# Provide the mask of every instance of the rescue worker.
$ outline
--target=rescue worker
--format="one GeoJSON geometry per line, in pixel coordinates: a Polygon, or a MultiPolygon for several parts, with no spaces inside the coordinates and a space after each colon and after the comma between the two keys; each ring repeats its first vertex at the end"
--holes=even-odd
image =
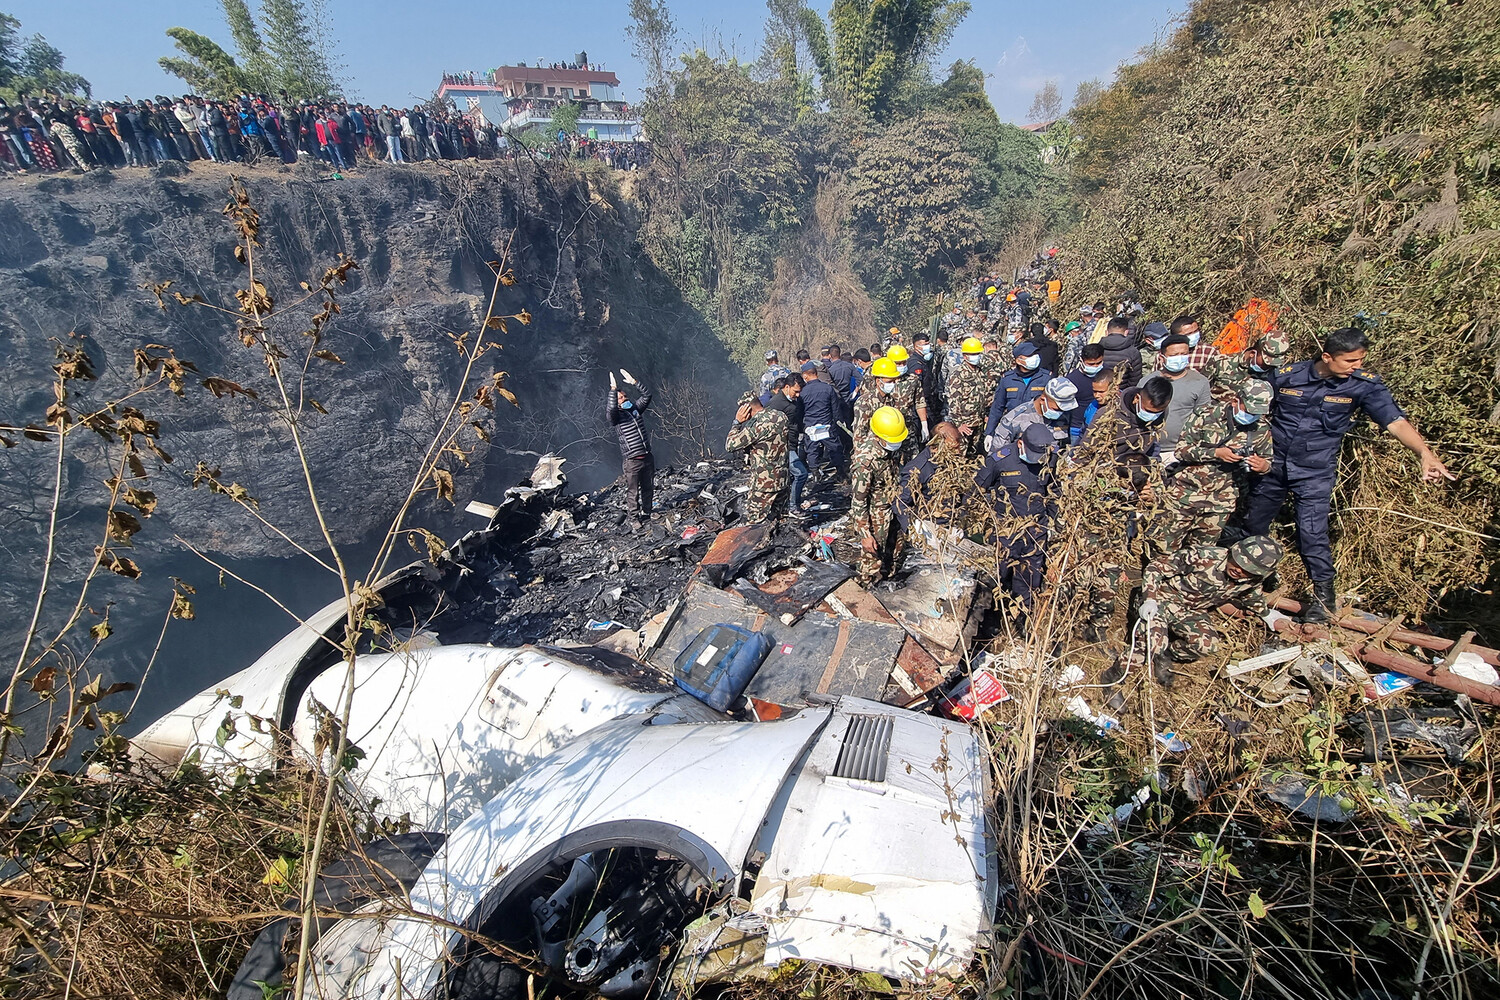
{"type": "Polygon", "coordinates": [[[990,383],[988,368],[989,362],[985,355],[983,343],[978,338],[970,337],[964,340],[960,349],[964,362],[953,372],[948,385],[948,421],[954,424],[966,441],[966,450],[970,455],[979,453],[982,447],[988,409],[992,403],[994,390],[990,383]]]}
{"type": "Polygon", "coordinates": [[[1140,382],[1143,372],[1152,370],[1143,367],[1143,351],[1135,345],[1134,337],[1130,333],[1128,320],[1121,315],[1107,320],[1105,336],[1098,341],[1104,349],[1103,363],[1110,369],[1123,369],[1121,388],[1126,389],[1134,387],[1140,382]]]}
{"type": "Polygon", "coordinates": [[[1345,327],[1328,334],[1319,359],[1289,364],[1268,375],[1275,394],[1270,418],[1275,454],[1270,471],[1256,482],[1238,532],[1239,536],[1264,534],[1283,505],[1288,492],[1295,493],[1298,547],[1312,584],[1312,595],[1301,617],[1308,622],[1326,622],[1335,609],[1334,569],[1329,532],[1330,505],[1341,441],[1353,425],[1355,414],[1362,410],[1419,457],[1422,481],[1456,480],[1407,418],[1379,377],[1362,371],[1369,340],[1361,330],[1345,327]]]}
{"type": "Polygon", "coordinates": [[[767,408],[781,410],[787,415],[788,437],[788,462],[791,475],[789,499],[790,509],[795,512],[801,510],[801,494],[810,473],[801,453],[801,443],[803,424],[803,407],[800,397],[803,383],[800,374],[790,373],[772,383],[772,389],[767,408]]]}
{"type": "Polygon", "coordinates": [[[898,495],[895,505],[895,513],[903,532],[910,536],[915,519],[925,516],[939,524],[948,524],[946,513],[939,513],[926,509],[935,489],[934,480],[944,476],[953,499],[960,500],[972,492],[972,470],[964,459],[963,438],[953,424],[944,421],[934,425],[928,445],[900,470],[898,495]]]}
{"type": "Polygon", "coordinates": [[[893,570],[901,535],[893,510],[899,484],[899,453],[908,436],[905,419],[897,409],[884,405],[873,412],[868,422],[869,432],[857,447],[851,460],[850,483],[851,495],[850,520],[859,538],[861,553],[856,568],[858,583],[868,588],[893,570]]]}
{"type": "Polygon", "coordinates": [[[760,378],[758,394],[762,406],[769,404],[772,385],[777,379],[784,378],[791,373],[790,369],[780,364],[777,351],[769,349],[764,356],[766,367],[760,378]]]}
{"type": "Polygon", "coordinates": [[[1206,407],[1189,416],[1176,447],[1176,464],[1163,498],[1163,508],[1154,525],[1153,538],[1157,551],[1170,553],[1194,545],[1217,545],[1226,523],[1253,479],[1270,471],[1273,454],[1272,438],[1264,417],[1270,412],[1272,395],[1269,384],[1259,380],[1243,381],[1234,402],[1206,407]]]}
{"type": "Polygon", "coordinates": [[[836,426],[844,420],[843,404],[837,389],[833,386],[826,366],[819,362],[804,364],[803,369],[804,380],[800,400],[803,406],[802,432],[806,442],[806,465],[815,475],[826,469],[841,478],[845,473],[845,453],[836,426]]]}
{"type": "Polygon", "coordinates": [[[1283,366],[1290,349],[1290,342],[1286,335],[1277,330],[1266,332],[1256,343],[1237,355],[1220,355],[1203,370],[1212,383],[1215,399],[1227,400],[1235,397],[1242,382],[1250,379],[1267,380],[1271,372],[1283,366]]]}
{"type": "Polygon", "coordinates": [[[900,408],[899,380],[900,376],[897,366],[889,357],[882,357],[871,363],[868,376],[855,400],[851,430],[853,434],[854,448],[853,454],[858,454],[860,445],[872,435],[870,420],[877,409],[888,406],[900,408]]]}
{"type": "Polygon", "coordinates": [[[607,418],[615,431],[622,456],[622,480],[627,513],[638,527],[652,515],[654,473],[655,467],[648,434],[644,426],[643,415],[650,405],[652,397],[650,391],[639,383],[628,371],[621,369],[620,373],[624,382],[637,390],[637,398],[633,401],[619,388],[614,372],[610,372],[610,391],[607,404],[607,418]]]}
{"type": "Polygon", "coordinates": [[[1165,687],[1173,686],[1173,664],[1191,663],[1217,650],[1221,638],[1213,624],[1214,613],[1223,604],[1232,604],[1260,617],[1269,612],[1262,582],[1274,573],[1283,554],[1280,544],[1265,535],[1246,537],[1228,549],[1215,546],[1192,546],[1154,559],[1144,571],[1139,618],[1146,623],[1146,647],[1155,681],[1165,687]]]}
{"type": "Polygon", "coordinates": [[[1051,372],[1041,367],[1039,353],[1032,343],[1024,341],[1015,349],[1014,368],[1001,378],[992,399],[985,428],[986,436],[992,435],[1002,416],[1011,411],[1031,402],[1043,393],[1047,384],[1054,376],[1051,372]]]}
{"type": "Polygon", "coordinates": [[[764,407],[757,399],[742,400],[725,443],[726,451],[747,451],[747,464],[750,474],[750,493],[746,496],[744,514],[748,524],[778,519],[785,512],[790,475],[788,448],[790,426],[786,411],[764,407]]]}
{"type": "MultiPolygon", "coordinates": [[[[941,359],[937,355],[929,333],[921,332],[914,335],[911,357],[909,363],[909,374],[916,376],[920,385],[928,422],[934,422],[941,414],[941,359]]],[[[931,432],[924,430],[924,441],[931,432]]]]}
{"type": "Polygon", "coordinates": [[[1032,603],[1034,592],[1041,587],[1049,517],[1047,500],[1052,482],[1051,459],[1056,450],[1056,442],[1050,430],[1042,424],[1034,423],[1024,429],[1020,439],[997,448],[989,453],[975,480],[979,487],[992,493],[998,536],[996,541],[999,564],[999,582],[1016,601],[1012,611],[1019,624],[1023,623],[1032,603]]]}
{"type": "Polygon", "coordinates": [[[920,375],[912,370],[910,352],[900,344],[892,344],[884,356],[895,364],[898,375],[894,398],[885,402],[900,410],[909,427],[921,426],[921,441],[912,442],[912,446],[921,443],[928,435],[928,409],[920,375]]]}
{"type": "Polygon", "coordinates": [[[1075,443],[1082,431],[1081,420],[1075,432],[1073,416],[1079,409],[1077,389],[1069,378],[1053,378],[1047,383],[1043,392],[1028,403],[1006,413],[996,426],[985,447],[986,453],[991,453],[1018,440],[1026,428],[1034,424],[1042,424],[1050,431],[1059,447],[1075,443]]]}

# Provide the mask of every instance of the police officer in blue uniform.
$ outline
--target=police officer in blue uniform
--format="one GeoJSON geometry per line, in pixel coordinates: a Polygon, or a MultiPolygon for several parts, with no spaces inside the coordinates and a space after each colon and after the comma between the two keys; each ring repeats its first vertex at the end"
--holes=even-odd
{"type": "Polygon", "coordinates": [[[1003,554],[1000,583],[1018,603],[1018,623],[1030,609],[1034,593],[1042,585],[1046,544],[1047,523],[1051,513],[1048,497],[1053,480],[1051,461],[1057,442],[1050,429],[1041,422],[1026,427],[1018,441],[992,448],[975,478],[977,486],[993,492],[995,510],[1003,531],[999,547],[1003,554]]]}
{"type": "Polygon", "coordinates": [[[1265,534],[1290,492],[1295,494],[1298,546],[1312,584],[1312,596],[1301,617],[1308,622],[1326,622],[1335,608],[1334,572],[1329,535],[1330,496],[1336,479],[1341,440],[1352,426],[1356,412],[1363,411],[1421,458],[1423,480],[1455,479],[1409,421],[1379,377],[1361,370],[1368,348],[1367,336],[1355,328],[1342,328],[1327,336],[1320,359],[1289,364],[1268,375],[1275,394],[1269,422],[1276,454],[1270,471],[1256,480],[1243,519],[1227,533],[1228,539],[1265,534]]]}

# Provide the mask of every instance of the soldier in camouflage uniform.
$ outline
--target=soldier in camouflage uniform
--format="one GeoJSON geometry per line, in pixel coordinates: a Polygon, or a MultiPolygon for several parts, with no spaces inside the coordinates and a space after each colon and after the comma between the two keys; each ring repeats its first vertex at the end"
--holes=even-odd
{"type": "Polygon", "coordinates": [[[993,364],[984,351],[983,345],[977,338],[967,338],[961,348],[964,361],[953,373],[948,384],[948,404],[947,421],[957,426],[965,439],[966,452],[971,457],[982,452],[983,431],[994,394],[995,382],[992,376],[993,364]]]}
{"type": "Polygon", "coordinates": [[[725,442],[726,451],[748,450],[747,460],[751,489],[745,501],[745,517],[747,522],[754,523],[776,519],[785,512],[790,481],[789,455],[790,425],[786,413],[781,410],[761,407],[758,401],[743,402],[736,414],[736,422],[725,442]]]}
{"type": "Polygon", "coordinates": [[[1290,339],[1278,330],[1272,330],[1263,335],[1254,345],[1237,355],[1220,354],[1204,368],[1203,372],[1211,381],[1215,401],[1227,401],[1234,398],[1243,382],[1250,380],[1268,380],[1271,373],[1283,365],[1290,350],[1290,339]]]}
{"type": "Polygon", "coordinates": [[[1270,468],[1274,449],[1269,430],[1262,418],[1270,411],[1272,395],[1269,383],[1254,378],[1240,383],[1234,402],[1203,407],[1188,416],[1176,449],[1176,465],[1151,532],[1155,553],[1170,553],[1189,546],[1217,544],[1228,518],[1234,511],[1252,476],[1266,473],[1270,468]]]}
{"type": "Polygon", "coordinates": [[[893,565],[901,534],[893,508],[899,488],[901,446],[908,436],[905,421],[897,409],[881,406],[870,418],[870,431],[856,448],[851,464],[850,478],[851,490],[850,520],[858,535],[861,552],[856,568],[859,583],[866,588],[885,576],[889,565],[893,565]]]}
{"type": "Polygon", "coordinates": [[[1283,553],[1279,543],[1266,536],[1251,536],[1227,549],[1215,546],[1193,546],[1158,558],[1146,566],[1139,617],[1146,622],[1147,647],[1156,681],[1165,686],[1172,685],[1172,663],[1189,663],[1215,651],[1221,638],[1211,622],[1217,608],[1230,603],[1260,617],[1270,610],[1261,583],[1275,571],[1283,553]]]}
{"type": "Polygon", "coordinates": [[[778,354],[774,349],[765,353],[766,370],[761,375],[758,394],[761,400],[765,402],[771,391],[774,382],[791,374],[791,370],[779,363],[778,354]]]}
{"type": "Polygon", "coordinates": [[[899,387],[899,374],[894,362],[886,358],[880,358],[873,362],[854,401],[851,429],[855,449],[872,435],[870,421],[877,409],[887,406],[896,407],[899,387]]]}

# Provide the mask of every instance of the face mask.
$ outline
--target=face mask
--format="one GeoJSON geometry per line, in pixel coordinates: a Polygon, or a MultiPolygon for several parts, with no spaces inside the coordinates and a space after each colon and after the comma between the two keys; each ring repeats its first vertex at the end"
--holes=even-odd
{"type": "Polygon", "coordinates": [[[930,360],[934,353],[932,348],[928,347],[922,349],[920,353],[924,360],[930,360]]]}
{"type": "Polygon", "coordinates": [[[977,367],[981,364],[982,358],[980,355],[976,354],[965,355],[965,360],[970,364],[977,367]]]}
{"type": "Polygon", "coordinates": [[[1240,410],[1236,410],[1234,414],[1234,419],[1239,425],[1247,426],[1255,424],[1259,420],[1259,415],[1240,410]]]}
{"type": "Polygon", "coordinates": [[[1253,360],[1249,362],[1249,369],[1258,373],[1263,373],[1268,371],[1269,369],[1262,364],[1259,360],[1253,360]]]}
{"type": "Polygon", "coordinates": [[[1086,364],[1080,366],[1082,371],[1088,375],[1096,375],[1103,371],[1104,365],[1102,363],[1091,365],[1086,364]]]}
{"type": "Polygon", "coordinates": [[[1198,331],[1187,335],[1190,347],[1196,347],[1200,340],[1201,335],[1198,331]]]}
{"type": "Polygon", "coordinates": [[[1063,414],[1062,411],[1050,408],[1044,408],[1043,415],[1047,420],[1055,420],[1061,418],[1063,414]]]}
{"type": "Polygon", "coordinates": [[[892,394],[895,390],[896,387],[894,382],[882,382],[880,386],[882,392],[886,394],[892,394]]]}
{"type": "Polygon", "coordinates": [[[1190,359],[1188,355],[1179,355],[1164,358],[1162,363],[1165,370],[1172,373],[1179,373],[1185,371],[1188,367],[1190,359]]]}
{"type": "Polygon", "coordinates": [[[895,452],[901,449],[903,442],[887,442],[883,441],[882,443],[885,450],[889,452],[895,452]]]}
{"type": "Polygon", "coordinates": [[[1151,423],[1158,419],[1162,414],[1158,412],[1147,411],[1139,407],[1136,407],[1136,414],[1144,423],[1151,423]]]}
{"type": "Polygon", "coordinates": [[[1022,369],[1029,371],[1034,371],[1039,367],[1040,359],[1038,355],[1032,355],[1019,359],[1019,363],[1022,369]]]}
{"type": "Polygon", "coordinates": [[[1017,451],[1017,456],[1019,460],[1026,464],[1036,464],[1023,450],[1019,449],[1017,451]]]}
{"type": "Polygon", "coordinates": [[[1160,351],[1162,347],[1162,344],[1165,338],[1152,338],[1150,342],[1152,346],[1155,350],[1160,351]]]}
{"type": "Polygon", "coordinates": [[[906,363],[901,363],[896,366],[899,375],[904,375],[908,372],[908,367],[906,363]]]}
{"type": "Polygon", "coordinates": [[[620,409],[628,410],[633,408],[633,403],[628,400],[624,402],[619,404],[620,409]]]}

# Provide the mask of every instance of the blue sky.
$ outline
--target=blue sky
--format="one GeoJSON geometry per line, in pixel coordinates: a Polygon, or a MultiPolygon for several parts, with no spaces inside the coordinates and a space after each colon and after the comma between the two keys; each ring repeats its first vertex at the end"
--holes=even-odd
{"type": "MultiPolygon", "coordinates": [[[[569,4],[497,4],[479,0],[325,0],[331,22],[355,94],[375,103],[406,102],[432,93],[443,71],[483,70],[501,64],[568,59],[580,49],[619,74],[627,95],[637,96],[641,77],[626,36],[628,0],[578,0],[569,4]]],[[[989,94],[1002,120],[1023,122],[1035,92],[1048,78],[1055,80],[1067,102],[1081,79],[1108,79],[1116,66],[1163,34],[1186,4],[1151,0],[1054,0],[1029,6],[995,0],[973,0],[973,9],[940,62],[971,58],[987,73],[989,94]]],[[[207,34],[231,49],[218,0],[0,0],[0,9],[21,19],[23,33],[41,32],[67,56],[67,68],[89,78],[101,98],[178,92],[181,83],[158,69],[156,58],[174,52],[164,29],[178,25],[207,34]]],[[[718,44],[751,58],[759,52],[765,8],[760,2],[714,3],[703,0],[668,0],[685,41],[718,44]]]]}

